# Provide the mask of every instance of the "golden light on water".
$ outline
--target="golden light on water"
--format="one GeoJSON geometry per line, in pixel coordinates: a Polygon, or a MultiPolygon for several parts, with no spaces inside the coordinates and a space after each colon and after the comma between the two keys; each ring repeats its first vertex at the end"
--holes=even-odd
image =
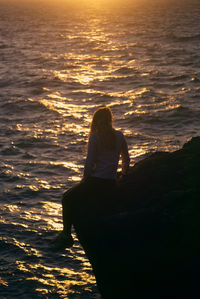
{"type": "MultiPolygon", "coordinates": [[[[161,18],[153,16],[151,8],[147,5],[141,5],[142,2],[152,3],[152,0],[28,0],[14,0],[24,3],[23,11],[19,9],[14,19],[17,28],[9,33],[14,38],[8,42],[2,41],[2,51],[8,51],[7,56],[16,67],[10,82],[6,79],[3,85],[11,84],[14,88],[6,89],[4,98],[9,98],[8,109],[13,108],[7,120],[3,118],[5,128],[9,120],[8,136],[4,138],[9,141],[1,149],[6,158],[2,163],[4,171],[3,178],[2,195],[7,194],[1,204],[2,216],[0,222],[8,231],[3,231],[0,240],[5,247],[1,248],[10,265],[11,282],[19,278],[19,284],[27,288],[31,286],[35,297],[80,297],[82,290],[84,298],[95,289],[95,281],[90,264],[73,230],[74,246],[61,252],[52,252],[52,242],[63,228],[62,217],[62,198],[63,192],[81,180],[86,156],[85,147],[88,138],[89,128],[94,111],[104,104],[112,108],[114,116],[114,125],[116,129],[122,130],[128,142],[132,165],[152,152],[159,150],[177,150],[176,143],[172,144],[174,128],[169,128],[172,123],[180,119],[182,106],[184,116],[188,111],[177,97],[183,97],[190,88],[182,86],[184,80],[197,86],[196,74],[191,75],[191,83],[186,76],[174,78],[175,73],[167,62],[166,56],[161,57],[159,50],[166,52],[171,62],[173,52],[169,43],[163,51],[159,42],[163,37],[166,43],[169,37],[163,30],[165,26],[161,18]],[[127,2],[131,3],[132,10],[126,9],[127,2]],[[162,25],[159,32],[156,27],[157,22],[162,25]],[[27,2],[35,2],[31,9],[27,2]]],[[[11,286],[6,270],[4,276],[0,277],[0,285],[9,290],[11,286]]],[[[180,64],[177,73],[185,71],[186,67],[180,64]]],[[[183,41],[175,42],[176,52],[183,41]]],[[[5,14],[3,23],[9,17],[5,14]]],[[[7,106],[2,107],[7,111],[7,106]]]]}
{"type": "MultiPolygon", "coordinates": [[[[46,93],[46,97],[39,100],[41,104],[47,108],[60,114],[65,120],[65,124],[59,127],[51,128],[55,140],[58,144],[58,134],[62,132],[72,133],[76,137],[76,141],[70,141],[71,144],[79,142],[86,143],[92,111],[102,105],[101,97],[110,108],[125,107],[120,115],[120,119],[125,119],[127,115],[146,113],[145,107],[134,102],[137,98],[141,98],[149,90],[145,87],[134,90],[129,88],[124,89],[116,86],[115,91],[111,90],[101,90],[97,88],[87,88],[96,82],[108,82],[110,80],[126,79],[134,75],[128,71],[135,67],[136,72],[140,66],[132,54],[128,52],[129,59],[128,62],[122,59],[120,51],[127,49],[127,43],[111,37],[109,31],[105,25],[104,15],[100,15],[94,10],[91,16],[85,15],[85,20],[81,27],[75,26],[71,33],[65,32],[60,33],[60,37],[63,41],[72,45],[71,50],[66,53],[58,53],[46,54],[48,59],[54,60],[59,62],[60,59],[71,63],[71,67],[63,67],[63,69],[43,69],[44,74],[48,76],[52,76],[62,83],[68,84],[73,82],[77,84],[82,85],[82,89],[72,89],[70,95],[64,94],[55,89],[43,88],[46,93]],[[127,72],[123,74],[117,71],[126,64],[127,72]],[[82,49],[82,44],[83,39],[85,44],[91,45],[86,49],[82,49]],[[76,103],[76,95],[80,94],[84,95],[76,103]],[[77,40],[80,42],[80,47],[74,46],[77,40]],[[93,97],[99,98],[99,101],[92,101],[93,97]],[[101,55],[98,54],[101,49],[101,55]]],[[[96,1],[79,1],[79,3],[92,5],[94,7],[98,7],[115,2],[98,0],[96,1]]],[[[76,174],[69,177],[74,182],[79,180],[80,175],[77,171],[78,167],[80,170],[80,164],[72,168],[76,174]]],[[[148,76],[149,72],[143,72],[143,76],[148,76]]],[[[135,151],[131,151],[131,155],[138,155],[135,151]]],[[[59,161],[64,165],[67,164],[63,161],[59,161]]],[[[120,34],[124,34],[123,29],[120,34]]]]}
{"type": "MultiPolygon", "coordinates": [[[[55,6],[56,4],[62,7],[69,7],[74,8],[78,10],[83,9],[86,7],[91,7],[97,9],[102,9],[106,7],[111,8],[122,5],[125,2],[121,0],[60,0],[59,2],[55,0],[43,0],[43,2],[47,1],[49,5],[49,3],[50,3],[55,6]]],[[[138,0],[125,0],[127,3],[131,1],[133,2],[140,1],[138,0]]]]}
{"type": "Polygon", "coordinates": [[[8,287],[8,282],[4,281],[0,276],[0,285],[8,287]]]}
{"type": "Polygon", "coordinates": [[[44,295],[49,293],[49,287],[57,289],[57,293],[63,296],[67,296],[67,295],[75,293],[73,290],[73,286],[83,286],[88,283],[92,284],[96,283],[94,277],[88,274],[87,271],[88,268],[86,260],[82,258],[83,267],[82,272],[77,273],[69,268],[59,267],[54,267],[48,266],[41,264],[30,264],[20,261],[16,261],[17,266],[19,270],[25,272],[29,272],[31,277],[27,278],[27,280],[32,281],[36,281],[42,285],[42,288],[36,288],[36,290],[40,295],[44,295]],[[36,275],[39,270],[41,273],[40,278],[36,275]],[[59,282],[57,277],[57,276],[59,276],[59,282]]]}

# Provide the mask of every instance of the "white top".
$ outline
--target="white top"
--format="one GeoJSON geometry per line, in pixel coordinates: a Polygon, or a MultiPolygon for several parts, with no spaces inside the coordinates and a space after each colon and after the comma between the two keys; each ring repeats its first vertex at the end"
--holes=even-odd
{"type": "Polygon", "coordinates": [[[101,144],[97,133],[92,133],[89,138],[88,147],[88,151],[84,171],[84,176],[85,178],[89,176],[101,178],[106,179],[116,179],[117,170],[118,166],[119,159],[121,153],[122,161],[122,173],[126,174],[125,173],[128,169],[130,159],[129,158],[128,149],[126,141],[122,132],[115,130],[116,136],[116,148],[113,150],[103,148],[101,144]]]}

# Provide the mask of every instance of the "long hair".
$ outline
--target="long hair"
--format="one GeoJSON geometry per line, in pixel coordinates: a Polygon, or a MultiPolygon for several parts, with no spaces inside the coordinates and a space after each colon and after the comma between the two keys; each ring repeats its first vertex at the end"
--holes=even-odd
{"type": "Polygon", "coordinates": [[[106,149],[113,150],[116,146],[116,136],[115,131],[112,124],[113,119],[113,115],[111,109],[105,106],[106,107],[102,107],[95,111],[93,115],[93,117],[90,129],[90,134],[95,133],[95,131],[98,135],[102,146],[106,149]]]}

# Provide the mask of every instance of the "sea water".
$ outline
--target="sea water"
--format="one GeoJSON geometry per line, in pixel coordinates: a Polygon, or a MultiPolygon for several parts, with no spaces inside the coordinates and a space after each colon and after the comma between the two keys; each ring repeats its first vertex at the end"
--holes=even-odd
{"type": "Polygon", "coordinates": [[[189,139],[200,134],[200,2],[196,0],[135,0],[113,1],[109,0],[39,1],[6,1],[0,0],[0,185],[0,298],[96,298],[98,293],[91,267],[75,235],[75,245],[70,249],[57,253],[52,251],[51,242],[62,228],[61,209],[61,198],[64,191],[81,180],[85,156],[84,148],[86,144],[92,114],[99,106],[108,105],[113,111],[115,128],[123,130],[128,143],[132,165],[150,153],[157,151],[173,151],[178,149],[189,139]]]}

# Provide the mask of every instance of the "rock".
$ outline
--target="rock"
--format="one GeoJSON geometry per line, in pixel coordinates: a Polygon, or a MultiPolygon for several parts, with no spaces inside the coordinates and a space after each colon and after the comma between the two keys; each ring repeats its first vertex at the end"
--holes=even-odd
{"type": "Polygon", "coordinates": [[[200,298],[199,282],[200,276],[200,155],[200,137],[195,137],[176,152],[158,152],[139,162],[132,168],[127,176],[118,186],[116,192],[112,197],[102,200],[101,213],[95,205],[97,196],[93,199],[93,203],[91,208],[91,200],[87,202],[78,202],[79,209],[74,210],[73,223],[79,239],[92,265],[97,284],[103,299],[112,299],[116,298],[127,299],[131,298],[140,299],[188,298],[193,299],[200,298]]]}

